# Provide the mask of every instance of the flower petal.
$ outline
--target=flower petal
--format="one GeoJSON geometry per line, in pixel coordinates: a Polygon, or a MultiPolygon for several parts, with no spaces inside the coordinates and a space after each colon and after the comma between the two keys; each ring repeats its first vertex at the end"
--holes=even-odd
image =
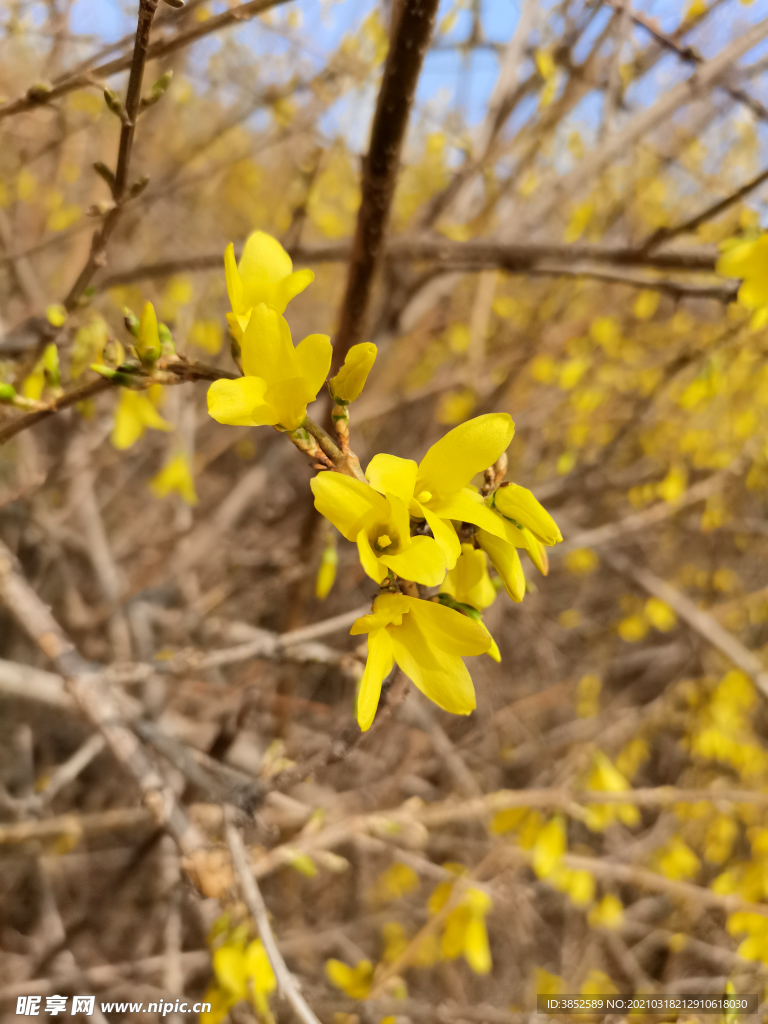
{"type": "Polygon", "coordinates": [[[515,547],[510,543],[480,529],[476,535],[478,542],[483,550],[488,554],[489,559],[503,581],[507,593],[515,602],[521,602],[525,594],[526,584],[519,556],[515,547]]]}
{"type": "Polygon", "coordinates": [[[484,505],[478,493],[467,488],[445,496],[438,496],[428,501],[428,507],[442,519],[458,520],[464,522],[470,522],[486,531],[502,538],[506,536],[505,525],[501,517],[484,505]]]}
{"type": "Polygon", "coordinates": [[[264,400],[274,414],[273,422],[290,431],[297,429],[305,421],[308,402],[315,397],[309,391],[304,378],[300,377],[278,380],[266,389],[264,400]]]}
{"type": "Polygon", "coordinates": [[[290,301],[297,295],[304,291],[315,279],[315,273],[309,269],[303,269],[290,274],[278,283],[274,292],[275,306],[282,314],[290,301]]]}
{"type": "Polygon", "coordinates": [[[527,528],[545,544],[552,545],[562,540],[562,535],[555,521],[538,501],[530,490],[517,484],[510,483],[502,485],[492,496],[494,505],[498,512],[527,528]]]}
{"type": "Polygon", "coordinates": [[[410,598],[410,614],[418,623],[421,631],[435,648],[447,654],[462,656],[477,655],[487,652],[491,643],[489,634],[483,626],[460,612],[433,601],[410,598]]]}
{"type": "MultiPolygon", "coordinates": [[[[275,286],[292,272],[292,261],[283,247],[275,238],[261,231],[255,231],[246,240],[238,269],[243,287],[243,298],[246,306],[251,307],[263,302],[275,305],[275,286]]],[[[283,313],[285,306],[277,311],[283,313]]]]}
{"type": "Polygon", "coordinates": [[[382,683],[392,669],[394,661],[390,636],[386,629],[377,629],[369,634],[368,647],[368,656],[357,699],[357,716],[360,729],[365,732],[369,729],[373,721],[379,702],[382,683]]]}
{"type": "Polygon", "coordinates": [[[247,310],[243,297],[243,289],[235,258],[233,245],[230,242],[225,251],[224,260],[226,284],[231,306],[235,314],[244,315],[247,310]]]}
{"type": "Polygon", "coordinates": [[[219,423],[231,425],[260,425],[270,422],[263,418],[263,414],[268,413],[263,401],[267,383],[259,377],[243,377],[235,380],[221,379],[212,383],[207,394],[208,410],[211,417],[219,423]]]}
{"type": "Polygon", "coordinates": [[[427,586],[439,586],[445,577],[446,568],[445,557],[439,545],[432,538],[416,536],[399,552],[389,555],[383,553],[378,556],[379,561],[403,578],[427,586]]]}
{"type": "Polygon", "coordinates": [[[373,457],[366,470],[366,477],[375,489],[383,493],[388,492],[397,496],[407,507],[410,503],[413,497],[418,467],[415,461],[382,453],[373,457]]]}
{"type": "Polygon", "coordinates": [[[350,631],[350,635],[359,635],[392,624],[400,625],[403,615],[408,613],[410,606],[410,599],[400,594],[385,593],[377,596],[373,604],[373,613],[357,618],[350,631]]]}
{"type": "Polygon", "coordinates": [[[306,337],[296,346],[296,355],[302,375],[313,400],[321,389],[327,378],[332,356],[332,346],[328,335],[314,334],[306,337]]]}
{"type": "Polygon", "coordinates": [[[495,463],[508,446],[514,434],[514,424],[510,416],[504,413],[490,413],[472,419],[455,427],[429,449],[419,467],[419,486],[433,493],[448,493],[459,490],[469,484],[474,476],[495,463]]]}
{"type": "Polygon", "coordinates": [[[257,376],[263,378],[269,386],[279,381],[300,376],[300,368],[287,322],[275,309],[261,302],[253,308],[241,343],[243,371],[248,376],[257,376]]]}
{"type": "Polygon", "coordinates": [[[461,544],[454,528],[450,521],[444,520],[430,509],[417,502],[411,503],[418,508],[414,514],[423,515],[430,528],[435,539],[444,553],[447,569],[454,569],[461,550],[461,544]]]}
{"type": "Polygon", "coordinates": [[[349,540],[356,540],[358,532],[366,525],[380,519],[384,522],[389,512],[389,505],[385,498],[366,484],[350,477],[331,472],[323,472],[309,482],[315,498],[315,507],[324,516],[349,540]]]}
{"type": "MultiPolygon", "coordinates": [[[[457,714],[469,714],[476,706],[474,690],[468,670],[458,655],[450,654],[436,646],[433,637],[425,635],[413,614],[403,615],[402,625],[391,629],[392,648],[396,662],[403,671],[426,696],[444,710],[457,714]]],[[[458,618],[460,613],[453,612],[458,618]]],[[[427,605],[431,602],[419,602],[427,605]]]]}
{"type": "Polygon", "coordinates": [[[367,575],[377,583],[383,582],[388,576],[387,568],[381,561],[374,551],[369,541],[365,530],[360,530],[356,537],[359,558],[362,566],[367,575]]]}

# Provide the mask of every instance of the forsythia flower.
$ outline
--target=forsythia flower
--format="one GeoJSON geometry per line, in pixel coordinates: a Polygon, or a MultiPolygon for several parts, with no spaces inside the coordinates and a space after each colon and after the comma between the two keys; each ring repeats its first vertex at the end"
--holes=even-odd
{"type": "Polygon", "coordinates": [[[425,519],[445,555],[447,567],[452,570],[462,549],[450,520],[472,523],[500,539],[506,535],[503,521],[484,505],[481,496],[468,486],[475,475],[494,464],[508,446],[514,433],[514,424],[509,414],[495,413],[477,417],[454,428],[431,447],[418,466],[414,461],[385,454],[376,455],[367,467],[366,476],[375,490],[399,497],[414,518],[425,519]]]}
{"type": "Polygon", "coordinates": [[[377,347],[372,343],[361,343],[351,347],[346,356],[342,367],[329,383],[330,394],[336,404],[345,406],[359,397],[375,361],[377,353],[377,347]]]}
{"type": "Polygon", "coordinates": [[[473,684],[461,656],[482,654],[490,648],[491,638],[481,626],[460,613],[437,603],[385,592],[375,599],[372,613],[359,618],[352,626],[351,635],[369,634],[368,657],[357,700],[357,714],[360,727],[365,732],[372,723],[379,700],[382,682],[396,662],[401,669],[425,695],[443,709],[456,714],[469,714],[476,706],[473,684]]]}
{"type": "Polygon", "coordinates": [[[498,513],[503,532],[496,530],[491,532],[481,529],[477,534],[477,540],[503,581],[507,592],[514,601],[521,601],[525,592],[525,579],[516,549],[524,548],[534,564],[544,576],[548,571],[548,562],[545,546],[559,542],[563,538],[555,522],[529,490],[516,484],[504,483],[486,499],[486,504],[498,513]]]}
{"type": "MultiPolygon", "coordinates": [[[[462,607],[457,610],[463,611],[486,629],[479,611],[491,605],[496,597],[496,590],[488,574],[487,567],[487,557],[482,550],[474,549],[471,544],[462,544],[461,553],[455,567],[449,571],[442,586],[441,601],[446,594],[462,607]]],[[[497,646],[494,640],[488,654],[496,661],[502,660],[497,646]]],[[[451,602],[445,602],[450,608],[451,602]]]]}
{"type": "Polygon", "coordinates": [[[332,539],[324,548],[315,583],[315,595],[319,600],[323,600],[327,597],[335,582],[338,562],[338,554],[335,544],[332,539]]]}
{"type": "Polygon", "coordinates": [[[258,231],[251,234],[246,241],[239,265],[236,262],[232,243],[226,248],[224,260],[227,288],[233,312],[227,318],[237,341],[241,342],[253,309],[262,302],[282,314],[291,300],[308,286],[314,279],[314,273],[308,269],[294,272],[291,258],[277,240],[263,232],[258,231]]]}
{"type": "Polygon", "coordinates": [[[275,309],[262,302],[251,311],[241,343],[242,364],[245,376],[234,380],[221,379],[214,382],[208,390],[208,410],[213,419],[220,423],[234,425],[273,425],[289,431],[297,429],[305,419],[307,403],[313,401],[325,381],[330,365],[332,350],[329,336],[319,334],[309,335],[294,348],[288,323],[275,309]]]}
{"type": "Polygon", "coordinates": [[[489,607],[496,599],[496,591],[487,572],[487,560],[483,551],[475,549],[469,544],[462,544],[460,556],[454,568],[449,571],[441,589],[452,596],[457,602],[470,605],[479,610],[489,607]]]}
{"type": "Polygon", "coordinates": [[[452,910],[447,917],[441,943],[441,952],[446,959],[454,959],[463,954],[468,964],[475,973],[486,974],[490,972],[492,963],[485,918],[492,907],[492,900],[484,891],[474,888],[469,888],[464,895],[461,904],[452,910]]]}
{"type": "Polygon", "coordinates": [[[161,351],[157,318],[153,305],[148,301],[144,307],[139,324],[138,334],[135,343],[135,347],[142,363],[152,363],[159,358],[161,351]]]}
{"type": "Polygon", "coordinates": [[[310,482],[315,498],[315,507],[349,540],[356,541],[361,563],[366,573],[379,584],[386,579],[390,570],[403,578],[428,586],[440,585],[445,575],[445,557],[438,543],[430,537],[410,536],[410,522],[406,504],[395,494],[381,494],[363,482],[340,474],[324,471],[310,482]]]}
{"type": "MultiPolygon", "coordinates": [[[[585,783],[588,789],[605,792],[624,792],[631,789],[630,784],[602,751],[595,751],[592,769],[585,783]]],[[[618,819],[628,826],[638,825],[641,814],[636,806],[628,803],[617,805],[590,805],[587,810],[587,825],[593,831],[602,831],[618,819]]]]}
{"type": "Polygon", "coordinates": [[[359,1000],[366,998],[371,987],[373,979],[373,966],[370,961],[366,960],[359,961],[357,965],[353,968],[336,959],[329,959],[325,965],[325,972],[329,981],[351,998],[359,1000]]]}
{"type": "Polygon", "coordinates": [[[261,941],[257,938],[246,946],[234,933],[230,940],[213,952],[212,961],[215,981],[206,992],[205,1000],[211,1003],[211,1011],[201,1014],[201,1024],[218,1024],[237,1003],[250,998],[260,1018],[270,1022],[274,1020],[269,1008],[268,997],[277,987],[274,973],[261,941]]]}
{"type": "Polygon", "coordinates": [[[154,429],[164,431],[172,431],[172,426],[160,416],[149,395],[127,389],[122,389],[115,417],[111,438],[113,446],[120,450],[129,448],[142,437],[147,429],[154,429]]]}
{"type": "Polygon", "coordinates": [[[194,482],[188,457],[184,453],[179,453],[166,464],[152,479],[149,484],[150,488],[157,497],[162,498],[175,491],[190,506],[196,505],[198,500],[194,486],[194,482]]]}
{"type": "Polygon", "coordinates": [[[768,232],[756,239],[738,241],[725,250],[718,260],[716,266],[717,273],[724,276],[743,279],[738,294],[738,302],[747,309],[757,309],[768,304],[768,232]]]}

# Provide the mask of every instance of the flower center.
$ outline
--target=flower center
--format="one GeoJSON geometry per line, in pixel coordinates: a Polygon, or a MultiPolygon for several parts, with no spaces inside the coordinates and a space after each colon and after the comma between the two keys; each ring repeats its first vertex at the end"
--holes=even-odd
{"type": "Polygon", "coordinates": [[[432,497],[432,493],[427,490],[422,490],[417,496],[417,500],[421,503],[425,503],[429,501],[432,497]]]}
{"type": "Polygon", "coordinates": [[[384,549],[391,546],[392,542],[391,538],[387,534],[383,534],[378,537],[376,542],[378,547],[381,549],[384,549]]]}

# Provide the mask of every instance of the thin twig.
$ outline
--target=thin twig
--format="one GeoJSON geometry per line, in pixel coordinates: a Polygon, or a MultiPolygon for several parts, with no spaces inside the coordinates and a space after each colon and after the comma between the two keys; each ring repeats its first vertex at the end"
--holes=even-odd
{"type": "Polygon", "coordinates": [[[226,836],[234,868],[248,909],[252,916],[275,975],[280,993],[286,998],[301,1021],[305,1024],[321,1024],[304,999],[279,950],[272,931],[266,906],[248,861],[245,845],[236,827],[228,820],[226,827],[226,836]]]}

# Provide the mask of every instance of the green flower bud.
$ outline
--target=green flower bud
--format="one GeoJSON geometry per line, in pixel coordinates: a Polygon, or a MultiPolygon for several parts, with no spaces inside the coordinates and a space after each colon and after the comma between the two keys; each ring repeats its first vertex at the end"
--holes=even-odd
{"type": "Polygon", "coordinates": [[[106,105],[111,112],[121,119],[123,115],[123,104],[119,97],[110,88],[106,87],[104,89],[104,97],[106,105]]]}
{"type": "Polygon", "coordinates": [[[375,361],[377,353],[376,346],[372,343],[361,343],[352,347],[347,354],[343,366],[329,383],[329,389],[331,396],[338,405],[345,405],[355,400],[360,396],[369,373],[375,361]]]}
{"type": "Polygon", "coordinates": [[[161,322],[158,326],[158,333],[160,344],[160,348],[161,354],[165,357],[176,355],[176,350],[174,341],[171,332],[167,326],[161,322]]]}
{"type": "Polygon", "coordinates": [[[131,309],[127,307],[123,307],[124,323],[126,328],[134,337],[138,337],[139,331],[139,319],[131,309]]]}
{"type": "Polygon", "coordinates": [[[15,388],[11,384],[3,383],[0,386],[0,402],[12,402],[16,396],[15,388]]]}

